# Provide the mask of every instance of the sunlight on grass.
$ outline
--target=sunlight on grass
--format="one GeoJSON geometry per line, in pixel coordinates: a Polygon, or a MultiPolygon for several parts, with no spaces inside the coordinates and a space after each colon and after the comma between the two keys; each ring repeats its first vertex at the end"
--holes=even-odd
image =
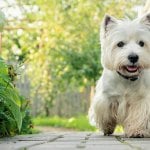
{"type": "Polygon", "coordinates": [[[115,133],[123,133],[124,131],[122,126],[120,125],[118,125],[115,130],[115,133]]]}
{"type": "MultiPolygon", "coordinates": [[[[79,131],[97,131],[98,133],[98,129],[97,128],[90,125],[87,117],[83,115],[81,115],[81,116],[68,118],[61,118],[57,116],[51,117],[43,117],[45,118],[40,117],[34,118],[33,121],[35,126],[45,126],[56,127],[60,127],[64,128],[73,129],[79,131]]],[[[123,130],[122,126],[117,126],[115,130],[116,133],[122,133],[123,131],[123,130]]]]}
{"type": "Polygon", "coordinates": [[[67,119],[69,118],[61,118],[57,116],[53,116],[55,117],[47,117],[41,118],[43,117],[34,118],[33,121],[36,127],[37,126],[46,126],[57,127],[61,127],[70,129],[74,129],[80,131],[96,131],[96,128],[90,125],[88,121],[88,118],[85,116],[74,117],[67,119]]]}

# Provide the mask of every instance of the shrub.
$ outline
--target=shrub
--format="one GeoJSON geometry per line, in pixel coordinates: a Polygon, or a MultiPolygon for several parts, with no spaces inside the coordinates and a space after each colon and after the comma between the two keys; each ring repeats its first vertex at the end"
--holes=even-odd
{"type": "Polygon", "coordinates": [[[27,133],[30,131],[31,127],[30,127],[32,123],[31,122],[30,116],[27,112],[28,106],[28,101],[27,101],[21,96],[20,95],[15,87],[14,83],[13,82],[16,75],[13,66],[7,65],[1,57],[0,59],[0,136],[10,136],[21,133],[27,133]]]}

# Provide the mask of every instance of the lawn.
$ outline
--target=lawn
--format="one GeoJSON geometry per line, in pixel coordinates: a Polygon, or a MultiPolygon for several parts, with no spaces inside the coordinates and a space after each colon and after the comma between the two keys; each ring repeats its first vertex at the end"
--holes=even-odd
{"type": "Polygon", "coordinates": [[[65,128],[72,129],[80,131],[95,131],[96,129],[95,127],[91,126],[88,122],[88,118],[86,116],[82,116],[69,118],[61,118],[57,116],[53,116],[55,117],[43,117],[45,118],[41,117],[35,118],[33,120],[35,126],[46,126],[57,127],[61,127],[65,128]]]}
{"type": "MultiPolygon", "coordinates": [[[[79,131],[97,131],[99,130],[89,124],[89,122],[87,116],[81,115],[82,116],[67,118],[62,118],[57,116],[51,117],[38,117],[33,119],[33,122],[35,126],[48,126],[53,127],[64,128],[73,129],[79,131]]],[[[121,126],[117,126],[116,130],[114,131],[119,133],[123,132],[123,128],[121,126]]]]}

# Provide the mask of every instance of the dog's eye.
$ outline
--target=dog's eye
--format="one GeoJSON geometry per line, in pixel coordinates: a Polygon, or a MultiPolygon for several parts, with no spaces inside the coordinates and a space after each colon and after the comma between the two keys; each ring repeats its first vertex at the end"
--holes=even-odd
{"type": "Polygon", "coordinates": [[[143,41],[139,41],[139,44],[142,48],[144,46],[144,42],[143,41]]]}
{"type": "Polygon", "coordinates": [[[121,41],[117,44],[118,47],[122,47],[126,44],[125,43],[121,41]]]}

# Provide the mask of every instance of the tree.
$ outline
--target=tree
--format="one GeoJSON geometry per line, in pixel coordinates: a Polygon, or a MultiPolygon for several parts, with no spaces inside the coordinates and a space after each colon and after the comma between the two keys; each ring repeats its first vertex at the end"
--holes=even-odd
{"type": "Polygon", "coordinates": [[[34,102],[33,106],[37,106],[41,109],[36,109],[35,115],[44,111],[45,109],[45,114],[49,115],[49,112],[47,108],[52,107],[56,96],[60,93],[70,89],[79,91],[82,86],[82,90],[89,86],[94,86],[101,73],[102,68],[100,64],[100,52],[99,33],[100,23],[105,13],[106,12],[112,15],[119,17],[126,15],[129,17],[133,17],[136,13],[131,10],[132,6],[139,1],[113,1],[107,0],[103,1],[91,0],[45,0],[44,2],[40,0],[32,0],[28,1],[24,0],[18,0],[17,6],[21,9],[21,19],[13,19],[9,20],[4,32],[3,39],[4,42],[2,55],[10,60],[17,60],[24,63],[28,66],[26,71],[31,83],[30,97],[34,102]]]}

